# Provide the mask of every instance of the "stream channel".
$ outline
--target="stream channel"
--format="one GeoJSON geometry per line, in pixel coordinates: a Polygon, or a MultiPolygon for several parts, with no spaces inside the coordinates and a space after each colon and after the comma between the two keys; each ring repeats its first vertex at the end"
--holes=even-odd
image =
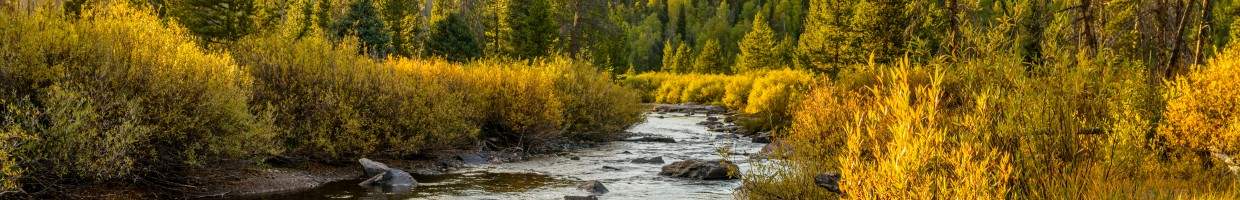
{"type": "MultiPolygon", "coordinates": [[[[762,148],[763,144],[753,143],[746,137],[730,137],[729,133],[713,132],[698,123],[707,120],[708,116],[703,114],[689,115],[682,113],[647,113],[645,122],[630,128],[628,132],[643,133],[673,138],[677,143],[614,141],[592,148],[582,149],[557,156],[545,156],[517,162],[473,165],[460,170],[438,175],[413,175],[420,184],[410,191],[397,193],[365,188],[356,185],[362,180],[349,180],[330,183],[318,188],[268,199],[562,199],[566,196],[585,196],[590,194],[575,187],[578,183],[590,180],[600,180],[610,192],[598,196],[599,199],[732,199],[734,190],[740,185],[740,180],[695,180],[667,177],[658,175],[663,165],[678,161],[690,159],[715,160],[720,159],[719,148],[730,148],[732,154],[729,159],[738,165],[743,173],[751,167],[748,156],[762,148]],[[666,164],[641,164],[631,163],[633,159],[662,156],[666,164]]],[[[711,115],[722,119],[721,115],[711,115]]]]}

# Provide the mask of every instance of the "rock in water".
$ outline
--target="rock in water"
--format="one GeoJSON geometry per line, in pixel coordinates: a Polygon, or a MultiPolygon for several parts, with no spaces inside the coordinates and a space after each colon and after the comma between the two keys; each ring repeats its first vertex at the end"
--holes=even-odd
{"type": "Polygon", "coordinates": [[[669,143],[676,143],[676,141],[672,138],[667,137],[651,136],[639,136],[641,137],[636,137],[626,138],[621,141],[642,142],[648,142],[669,143]]]}
{"type": "Polygon", "coordinates": [[[661,164],[665,163],[661,156],[655,156],[657,157],[642,158],[638,158],[631,161],[631,163],[642,164],[661,164]]]}
{"type": "Polygon", "coordinates": [[[824,172],[826,173],[821,173],[815,176],[814,180],[816,185],[823,188],[827,189],[829,191],[837,193],[842,193],[840,189],[838,184],[841,176],[838,172],[824,172]]]}
{"type": "Polygon", "coordinates": [[[772,140],[769,132],[762,132],[757,135],[752,137],[752,142],[757,143],[771,143],[772,140]]]}
{"type": "Polygon", "coordinates": [[[592,196],[564,196],[564,200],[597,200],[599,199],[595,196],[591,195],[592,196]]]}
{"type": "Polygon", "coordinates": [[[584,182],[578,185],[577,186],[578,189],[588,192],[592,194],[604,194],[610,191],[600,182],[596,180],[593,180],[591,181],[584,182]]]}
{"type": "Polygon", "coordinates": [[[360,158],[359,161],[363,168],[364,176],[367,177],[372,177],[386,171],[391,168],[386,165],[366,158],[360,158]]]}
{"type": "Polygon", "coordinates": [[[728,172],[739,169],[738,166],[729,162],[720,160],[714,161],[706,161],[694,159],[675,162],[671,164],[663,166],[660,175],[667,176],[703,180],[727,180],[739,178],[737,174],[728,172]]]}
{"type": "Polygon", "coordinates": [[[462,154],[457,156],[460,160],[466,164],[477,165],[485,164],[489,163],[488,159],[484,158],[482,155],[478,154],[462,154]]]}
{"type": "Polygon", "coordinates": [[[417,183],[409,173],[398,169],[388,167],[387,165],[371,160],[362,157],[359,161],[363,167],[363,172],[365,176],[370,178],[358,184],[361,186],[379,186],[389,188],[411,187],[416,186],[417,183]]]}

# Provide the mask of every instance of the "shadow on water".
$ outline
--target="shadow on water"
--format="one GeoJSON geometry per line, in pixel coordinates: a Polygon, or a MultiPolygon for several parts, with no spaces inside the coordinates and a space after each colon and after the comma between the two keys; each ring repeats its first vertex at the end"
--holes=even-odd
{"type": "Polygon", "coordinates": [[[261,199],[286,200],[317,199],[412,199],[443,195],[460,196],[468,196],[475,194],[519,193],[542,187],[561,187],[571,185],[573,181],[535,173],[508,173],[486,172],[472,172],[432,175],[413,175],[419,183],[417,187],[410,190],[387,188],[358,187],[357,183],[364,181],[364,179],[347,180],[328,183],[312,190],[288,194],[284,194],[257,198],[261,199]]]}

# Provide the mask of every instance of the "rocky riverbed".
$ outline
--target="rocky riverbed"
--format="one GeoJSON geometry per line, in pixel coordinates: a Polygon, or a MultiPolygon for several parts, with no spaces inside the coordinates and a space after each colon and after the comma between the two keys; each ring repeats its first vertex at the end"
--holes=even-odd
{"type": "MultiPolygon", "coordinates": [[[[668,109],[666,107],[647,114],[647,121],[630,129],[630,137],[591,148],[556,154],[535,157],[515,162],[470,162],[464,167],[447,173],[425,174],[408,169],[419,184],[409,191],[395,191],[357,186],[365,179],[351,179],[327,183],[317,188],[300,192],[263,197],[263,199],[511,199],[563,199],[567,196],[594,196],[600,199],[732,199],[734,190],[740,185],[740,180],[716,177],[709,180],[668,176],[668,174],[715,174],[706,161],[692,167],[703,172],[663,173],[664,167],[678,162],[692,160],[717,161],[721,159],[720,149],[726,149],[731,153],[727,161],[739,168],[732,171],[743,172],[750,167],[750,154],[758,152],[764,144],[753,143],[751,138],[730,136],[731,133],[710,131],[707,121],[722,121],[722,111],[714,108],[696,109],[668,109]]],[[[682,164],[681,168],[687,168],[688,164],[682,164]]]]}

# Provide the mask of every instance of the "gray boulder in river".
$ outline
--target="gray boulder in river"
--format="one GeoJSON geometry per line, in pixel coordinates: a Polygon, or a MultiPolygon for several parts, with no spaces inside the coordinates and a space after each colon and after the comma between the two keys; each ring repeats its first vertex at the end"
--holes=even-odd
{"type": "Polygon", "coordinates": [[[752,137],[752,138],[751,142],[756,143],[771,143],[772,141],[771,135],[770,132],[760,132],[760,133],[752,137]]]}
{"type": "Polygon", "coordinates": [[[738,166],[729,162],[720,160],[714,161],[706,161],[694,159],[675,162],[664,166],[659,174],[660,175],[674,177],[704,180],[727,180],[739,178],[738,174],[734,173],[728,173],[739,169],[738,166]]]}
{"type": "Polygon", "coordinates": [[[409,173],[398,169],[388,167],[387,165],[366,158],[362,158],[357,161],[363,166],[364,177],[371,177],[357,185],[362,186],[378,186],[390,188],[406,187],[414,187],[417,183],[409,173]]]}
{"type": "Polygon", "coordinates": [[[609,190],[599,181],[595,180],[591,180],[591,181],[584,182],[578,185],[577,188],[584,191],[588,192],[592,194],[603,194],[609,192],[609,190]]]}
{"type": "Polygon", "coordinates": [[[665,163],[661,156],[655,156],[657,157],[642,158],[638,158],[631,161],[631,163],[640,164],[661,164],[665,163]]]}

